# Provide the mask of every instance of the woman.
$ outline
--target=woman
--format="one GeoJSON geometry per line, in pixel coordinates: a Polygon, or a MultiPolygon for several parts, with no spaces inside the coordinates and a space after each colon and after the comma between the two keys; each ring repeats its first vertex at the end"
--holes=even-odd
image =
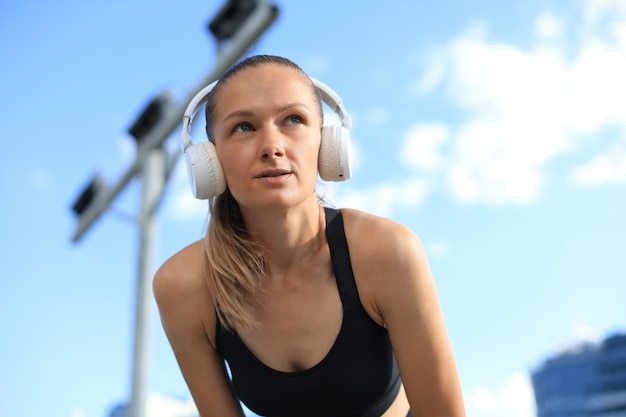
{"type": "Polygon", "coordinates": [[[242,417],[239,399],[259,415],[292,417],[330,417],[351,416],[374,417],[434,416],[457,417],[465,415],[456,369],[424,249],[412,231],[392,221],[355,210],[322,208],[316,193],[323,116],[320,97],[310,78],[295,63],[281,57],[257,56],[242,61],[222,76],[207,98],[207,131],[224,174],[226,191],[210,200],[211,215],[206,238],[185,248],[166,261],[154,278],[154,291],[165,331],[191,393],[202,417],[242,417]],[[227,360],[232,376],[232,384],[223,361],[227,360]]]}

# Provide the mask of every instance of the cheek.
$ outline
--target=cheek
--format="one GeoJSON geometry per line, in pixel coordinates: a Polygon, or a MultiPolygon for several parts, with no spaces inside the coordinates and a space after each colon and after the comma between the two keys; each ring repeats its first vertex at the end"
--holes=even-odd
{"type": "Polygon", "coordinates": [[[219,159],[221,163],[223,172],[229,186],[231,182],[235,181],[243,175],[243,169],[245,165],[242,155],[229,155],[219,159]]]}

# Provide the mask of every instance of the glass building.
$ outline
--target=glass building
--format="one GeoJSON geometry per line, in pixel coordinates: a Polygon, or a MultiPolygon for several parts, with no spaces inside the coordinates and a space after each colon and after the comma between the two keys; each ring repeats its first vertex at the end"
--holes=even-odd
{"type": "Polygon", "coordinates": [[[545,361],[539,368],[532,372],[532,381],[537,407],[537,417],[626,417],[626,334],[617,334],[607,338],[599,344],[584,344],[545,361]]]}

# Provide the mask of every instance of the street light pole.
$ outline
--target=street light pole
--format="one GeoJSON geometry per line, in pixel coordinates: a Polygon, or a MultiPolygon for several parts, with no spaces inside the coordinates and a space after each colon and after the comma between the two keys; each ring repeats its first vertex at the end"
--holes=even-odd
{"type": "Polygon", "coordinates": [[[147,379],[149,367],[149,348],[151,301],[151,279],[153,271],[153,259],[155,240],[155,214],[158,203],[165,187],[166,172],[165,167],[165,149],[161,146],[149,151],[144,158],[141,169],[142,193],[140,214],[138,218],[138,225],[140,233],[138,268],[137,273],[134,336],[131,399],[128,416],[146,416],[147,394],[147,379]]]}

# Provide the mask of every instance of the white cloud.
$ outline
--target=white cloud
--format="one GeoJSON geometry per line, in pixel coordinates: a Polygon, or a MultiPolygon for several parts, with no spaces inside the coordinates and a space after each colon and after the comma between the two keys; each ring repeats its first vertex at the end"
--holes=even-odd
{"type": "Polygon", "coordinates": [[[596,156],[589,162],[576,168],[571,174],[571,179],[574,184],[587,186],[591,186],[605,183],[626,182],[626,148],[611,147],[611,148],[596,156]]]}
{"type": "Polygon", "coordinates": [[[576,324],[574,330],[574,339],[580,341],[594,343],[599,343],[602,339],[604,335],[603,330],[597,327],[590,325],[585,319],[576,324]]]}
{"type": "Polygon", "coordinates": [[[438,51],[432,54],[427,60],[428,64],[426,67],[424,72],[417,82],[416,81],[410,89],[410,91],[418,95],[422,95],[431,92],[439,85],[440,85],[445,75],[448,65],[446,54],[438,51]]]}
{"type": "Polygon", "coordinates": [[[185,220],[186,219],[206,219],[208,214],[208,202],[206,201],[195,199],[192,194],[192,193],[188,186],[187,189],[180,188],[175,191],[171,204],[168,210],[175,219],[185,220]]]}
{"type": "Polygon", "coordinates": [[[470,392],[466,399],[467,413],[468,417],[536,417],[534,395],[529,376],[525,373],[520,372],[513,375],[508,379],[504,383],[501,387],[494,389],[484,388],[480,388],[470,392]]]}
{"type": "Polygon", "coordinates": [[[148,414],[152,417],[172,417],[170,416],[193,417],[198,416],[198,411],[194,402],[190,399],[186,400],[182,400],[159,395],[152,395],[149,399],[147,407],[148,414]]]}
{"type": "Polygon", "coordinates": [[[428,172],[440,170],[442,163],[441,146],[449,140],[450,134],[448,127],[443,124],[432,124],[428,125],[415,125],[410,127],[400,153],[401,157],[406,164],[415,168],[428,172]]]}
{"type": "MultiPolygon", "coordinates": [[[[195,404],[191,398],[183,399],[157,394],[152,394],[147,398],[146,411],[146,415],[153,417],[170,417],[174,416],[183,417],[197,417],[199,414],[195,404]]],[[[128,413],[129,404],[124,404],[122,413],[124,414],[128,413]]]]}
{"type": "Polygon", "coordinates": [[[626,4],[621,0],[586,0],[583,15],[587,23],[594,24],[599,23],[602,18],[608,15],[613,15],[620,18],[626,18],[626,4]]]}
{"type": "Polygon", "coordinates": [[[554,56],[529,54],[509,45],[490,45],[479,39],[468,38],[460,40],[452,47],[453,61],[456,65],[450,87],[458,92],[458,103],[470,111],[470,117],[457,130],[447,183],[451,192],[462,201],[484,200],[491,203],[528,202],[538,198],[542,189],[542,166],[568,148],[559,110],[565,86],[561,76],[563,69],[563,63],[554,56]]]}
{"type": "Polygon", "coordinates": [[[624,75],[626,71],[626,50],[620,51],[606,43],[600,43],[596,40],[592,40],[585,45],[577,59],[567,74],[569,83],[563,102],[567,117],[564,121],[566,126],[578,131],[589,133],[595,133],[607,124],[615,124],[626,127],[626,108],[623,104],[623,98],[626,93],[626,83],[624,83],[624,75]]]}
{"type": "Polygon", "coordinates": [[[589,323],[587,319],[583,317],[578,317],[573,325],[571,333],[566,335],[559,335],[551,342],[550,353],[559,353],[578,349],[581,345],[588,344],[596,344],[602,341],[605,334],[604,330],[589,323]]]}
{"type": "Polygon", "coordinates": [[[496,120],[486,115],[484,119],[477,118],[464,126],[457,132],[455,147],[445,174],[445,186],[458,200],[466,203],[480,201],[493,204],[514,203],[526,203],[534,201],[540,193],[543,187],[541,170],[543,159],[542,153],[547,153],[550,146],[558,149],[559,145],[546,143],[541,152],[532,152],[531,145],[527,142],[534,142],[533,138],[526,139],[524,132],[508,133],[512,127],[509,122],[496,120]]]}
{"type": "Polygon", "coordinates": [[[366,211],[370,213],[382,216],[390,216],[394,208],[408,208],[420,206],[430,192],[430,187],[426,181],[416,178],[410,178],[404,182],[398,183],[382,183],[366,189],[355,189],[342,186],[341,193],[337,193],[334,185],[327,184],[326,187],[330,201],[337,207],[348,207],[366,211]]]}
{"type": "Polygon", "coordinates": [[[456,126],[448,128],[445,148],[441,147],[443,133],[440,137],[424,134],[430,125],[411,125],[403,150],[414,150],[417,156],[403,157],[410,165],[421,170],[438,168],[443,184],[456,199],[463,202],[485,202],[491,204],[525,204],[541,198],[554,163],[560,156],[580,150],[581,141],[590,142],[598,153],[590,158],[588,153],[578,155],[580,166],[571,177],[578,184],[596,184],[609,181],[626,181],[624,151],[616,152],[612,144],[605,150],[599,149],[597,138],[608,125],[626,132],[626,106],[622,105],[626,92],[626,7],[622,1],[595,0],[586,2],[585,14],[587,25],[580,29],[581,43],[570,56],[564,45],[555,42],[566,30],[563,22],[553,15],[544,13],[538,16],[535,27],[537,38],[528,51],[514,45],[489,41],[484,27],[477,26],[438,51],[416,85],[422,95],[441,90],[446,91],[452,103],[465,112],[466,118],[456,126]]]}

